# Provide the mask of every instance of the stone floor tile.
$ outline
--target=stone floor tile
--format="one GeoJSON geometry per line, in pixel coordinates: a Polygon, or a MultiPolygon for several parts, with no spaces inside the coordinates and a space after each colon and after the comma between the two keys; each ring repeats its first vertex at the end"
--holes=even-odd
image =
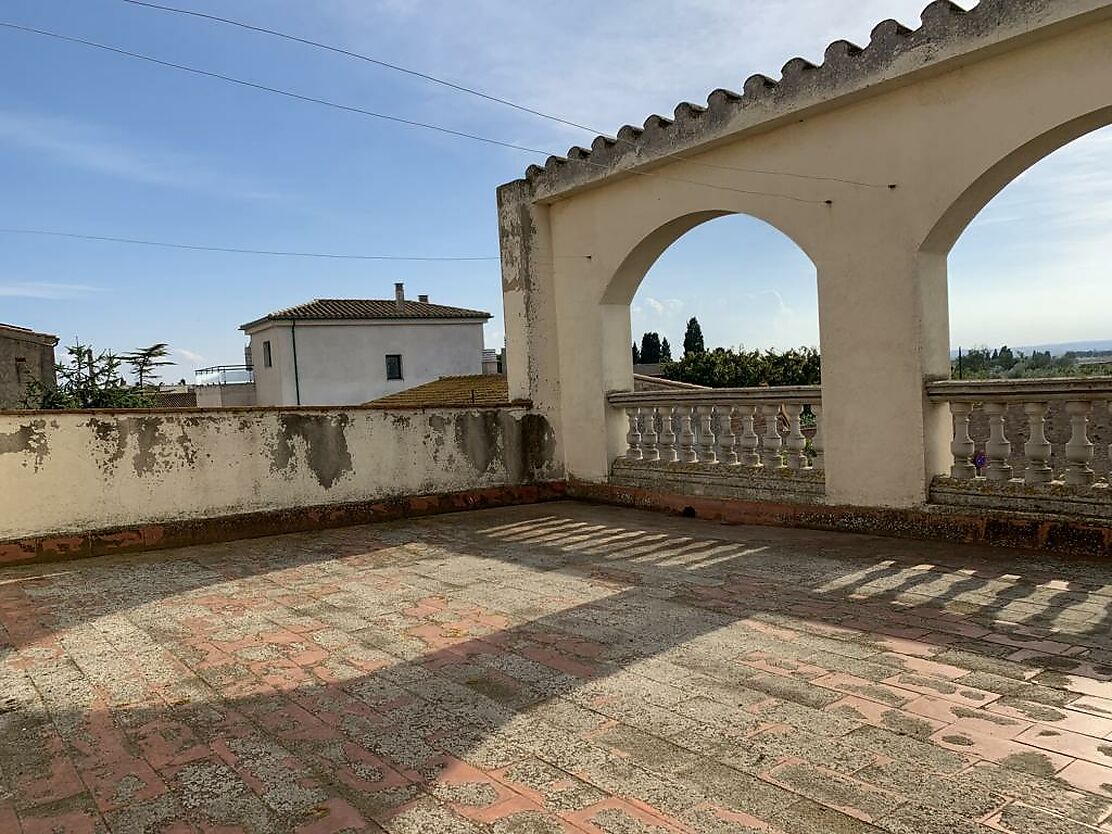
{"type": "Polygon", "coordinates": [[[855,696],[848,696],[827,707],[826,711],[839,716],[852,718],[902,734],[925,739],[946,725],[946,722],[932,717],[916,714],[912,709],[902,710],[855,696]]]}
{"type": "MultiPolygon", "coordinates": [[[[812,681],[815,685],[841,693],[853,695],[892,707],[902,707],[917,697],[917,693],[910,690],[868,680],[845,674],[832,674],[812,681]]],[[[830,704],[839,699],[835,698],[830,704]]]]}
{"type": "Polygon", "coordinates": [[[908,803],[893,813],[878,822],[880,829],[895,834],[991,834],[992,830],[986,826],[941,809],[912,803],[908,803]]]}
{"type": "Polygon", "coordinates": [[[1092,763],[1085,761],[1075,761],[1057,774],[1058,778],[1079,789],[1112,798],[1112,767],[1092,763]]]}
{"type": "Polygon", "coordinates": [[[1093,826],[1067,819],[1040,809],[1031,807],[1021,802],[1011,804],[987,821],[992,828],[1012,834],[1092,834],[1093,826]]]}
{"type": "Polygon", "coordinates": [[[968,730],[954,731],[945,728],[931,736],[931,741],[946,748],[975,758],[1000,764],[1006,767],[1041,776],[1050,776],[1061,770],[1073,761],[1070,757],[1016,741],[968,730]]]}
{"type": "Polygon", "coordinates": [[[486,834],[698,832],[707,834],[982,830],[986,820],[1053,829],[1053,819],[1108,828],[1112,804],[1106,767],[1073,756],[1100,756],[1112,710],[1106,667],[1112,664],[1112,635],[1092,628],[1112,598],[1105,568],[1041,557],[1037,566],[1004,552],[817,532],[734,527],[576,504],[547,504],[72,563],[64,569],[0,568],[0,815],[16,812],[32,830],[286,833],[480,831],[486,834]],[[1057,733],[1027,745],[1008,737],[1030,725],[1057,733]]]}
{"type": "Polygon", "coordinates": [[[867,822],[871,822],[887,814],[903,802],[903,798],[892,795],[867,784],[824,768],[803,762],[788,762],[767,772],[762,777],[769,782],[848,816],[867,822]]]}
{"type": "Polygon", "coordinates": [[[1001,697],[995,693],[979,690],[950,679],[910,673],[901,673],[883,681],[884,684],[902,689],[948,700],[972,708],[982,707],[1001,697]]]}
{"type": "Polygon", "coordinates": [[[1062,817],[1091,825],[1095,825],[1112,813],[1112,801],[1097,794],[1076,789],[1058,775],[1051,777],[1039,776],[987,762],[980,762],[975,766],[951,778],[957,796],[969,791],[989,791],[995,795],[1036,807],[1062,817]]]}
{"type": "Polygon", "coordinates": [[[1019,720],[1032,722],[1058,729],[1100,738],[1112,737],[1112,717],[1104,718],[1070,708],[1057,708],[1018,698],[1005,697],[987,706],[986,711],[1019,720]]]}
{"type": "Polygon", "coordinates": [[[1112,718],[1112,699],[1104,698],[1093,696],[1084,696],[1071,700],[1069,703],[1070,708],[1080,711],[1087,712],[1096,716],[1112,718]]]}
{"type": "Polygon", "coordinates": [[[785,834],[816,834],[820,831],[824,834],[878,834],[882,829],[860,820],[807,799],[804,799],[771,816],[770,822],[785,834]]]}
{"type": "Polygon", "coordinates": [[[1017,741],[1074,758],[1105,766],[1112,766],[1112,741],[1092,737],[1052,727],[1036,725],[1017,737],[1017,741]]]}

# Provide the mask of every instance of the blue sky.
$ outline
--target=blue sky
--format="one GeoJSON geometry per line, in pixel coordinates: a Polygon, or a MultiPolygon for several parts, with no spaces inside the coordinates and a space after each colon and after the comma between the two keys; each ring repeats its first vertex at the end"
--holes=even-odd
{"type": "MultiPolygon", "coordinates": [[[[0,90],[0,225],[234,247],[433,256],[496,256],[495,188],[539,158],[265,95],[92,50],[0,29],[0,73],[11,81],[0,90]]],[[[873,25],[887,16],[915,25],[923,0],[791,0],[634,0],[507,3],[502,0],[318,0],[176,0],[177,5],[270,26],[405,64],[610,131],[723,86],[737,88],[753,71],[771,74],[796,53],[818,61],[827,42],[843,36],[864,44],[873,25]]],[[[395,263],[288,259],[176,251],[0,234],[0,319],[121,351],[163,340],[173,345],[179,365],[166,378],[189,377],[193,366],[241,362],[243,340],[237,326],[268,311],[316,297],[385,297],[403,280],[410,295],[493,311],[487,345],[502,344],[498,263],[395,263]]],[[[962,239],[950,260],[954,342],[1022,343],[1109,338],[1107,254],[1112,238],[1112,136],[1106,131],[1074,144],[1035,168],[996,200],[962,239]],[[1073,292],[1095,303],[1073,304],[1061,291],[1067,281],[1073,292]]],[[[0,20],[59,31],[292,90],[559,152],[592,136],[358,62],[225,27],[138,8],[116,0],[6,0],[0,20]]],[[[693,231],[665,254],[638,293],[633,312],[635,332],[655,328],[679,343],[687,316],[700,316],[709,343],[780,347],[817,342],[814,276],[808,261],[777,233],[748,218],[724,218],[693,231]]]]}

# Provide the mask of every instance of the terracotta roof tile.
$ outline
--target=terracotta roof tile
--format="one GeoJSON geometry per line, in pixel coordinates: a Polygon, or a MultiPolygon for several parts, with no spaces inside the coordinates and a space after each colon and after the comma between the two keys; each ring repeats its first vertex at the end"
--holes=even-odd
{"type": "Polygon", "coordinates": [[[457,407],[495,407],[511,405],[506,376],[489,374],[483,375],[449,376],[377,399],[366,404],[373,407],[387,409],[450,408],[457,407]]]}
{"type": "Polygon", "coordinates": [[[270,313],[261,318],[243,325],[241,329],[266,321],[277,320],[362,320],[385,319],[489,319],[491,314],[483,311],[418,301],[406,300],[399,303],[393,299],[316,299],[309,302],[270,313]]]}

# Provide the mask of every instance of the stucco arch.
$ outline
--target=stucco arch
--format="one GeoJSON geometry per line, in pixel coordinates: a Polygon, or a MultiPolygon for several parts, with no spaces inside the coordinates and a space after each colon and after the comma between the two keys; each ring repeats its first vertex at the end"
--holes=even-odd
{"type": "Polygon", "coordinates": [[[946,256],[972,221],[1001,191],[1026,171],[1051,154],[1083,136],[1112,124],[1112,106],[1106,106],[1081,115],[1026,141],[1003,156],[974,182],[968,186],[940,217],[920,245],[920,251],[927,256],[946,256]]]}
{"type": "Polygon", "coordinates": [[[606,394],[629,385],[629,302],[648,269],[668,245],[698,224],[723,214],[744,213],[769,223],[794,241],[815,265],[821,337],[827,501],[860,506],[918,506],[928,499],[931,479],[948,468],[950,423],[947,411],[926,397],[925,384],[950,374],[946,255],[969,222],[1010,180],[1051,152],[1112,119],[1112,0],[983,0],[968,11],[946,0],[935,0],[922,12],[922,26],[912,31],[892,20],[879,23],[864,49],[840,40],[830,45],[818,67],[802,59],[789,60],[778,79],[754,74],[739,91],[714,90],[703,104],[681,103],[671,117],[655,116],[526,170],[525,178],[501,187],[499,203],[511,392],[532,402],[558,424],[568,476],[602,482],[624,444],[621,414],[607,405],[606,394]]]}
{"type": "Polygon", "coordinates": [[[721,208],[688,212],[656,226],[632,246],[608,280],[602,292],[601,303],[630,305],[641,283],[651,268],[666,250],[694,228],[716,219],[729,216],[747,217],[760,222],[774,229],[806,255],[811,263],[815,265],[815,259],[798,239],[771,220],[751,212],[721,208]]]}

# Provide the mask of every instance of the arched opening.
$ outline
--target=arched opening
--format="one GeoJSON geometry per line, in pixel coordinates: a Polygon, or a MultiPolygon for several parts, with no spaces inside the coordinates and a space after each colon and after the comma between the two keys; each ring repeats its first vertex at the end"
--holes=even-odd
{"type": "Polygon", "coordinates": [[[1112,471],[1112,415],[1094,377],[1112,377],[1112,286],[1107,267],[1112,237],[1112,108],[1105,108],[1050,131],[1023,146],[995,165],[956,202],[926,242],[926,258],[936,257],[947,273],[952,379],[984,387],[981,399],[954,406],[953,477],[1005,481],[1018,477],[1034,484],[1060,479],[1079,486],[1091,483],[1112,471]],[[1015,391],[1005,390],[1003,381],[1014,381],[1015,391]]]}
{"type": "Polygon", "coordinates": [[[642,377],[662,375],[690,383],[719,387],[817,383],[819,336],[816,269],[806,252],[784,233],[763,220],[744,214],[711,213],[686,217],[651,237],[629,257],[617,276],[614,287],[629,295],[630,361],[642,377]],[[695,361],[698,345],[686,338],[691,320],[698,324],[690,328],[701,336],[702,351],[720,361],[695,361]]]}
{"type": "Polygon", "coordinates": [[[1104,127],[1074,140],[1020,173],[986,205],[961,235],[949,253],[949,299],[952,349],[962,348],[962,364],[955,367],[954,378],[1007,378],[1075,376],[1093,372],[1099,364],[1070,362],[1070,353],[1112,350],[1112,283],[1109,279],[1108,261],[1112,248],[1112,127],[1104,127]],[[1003,360],[998,355],[1007,346],[1003,360]]]}

